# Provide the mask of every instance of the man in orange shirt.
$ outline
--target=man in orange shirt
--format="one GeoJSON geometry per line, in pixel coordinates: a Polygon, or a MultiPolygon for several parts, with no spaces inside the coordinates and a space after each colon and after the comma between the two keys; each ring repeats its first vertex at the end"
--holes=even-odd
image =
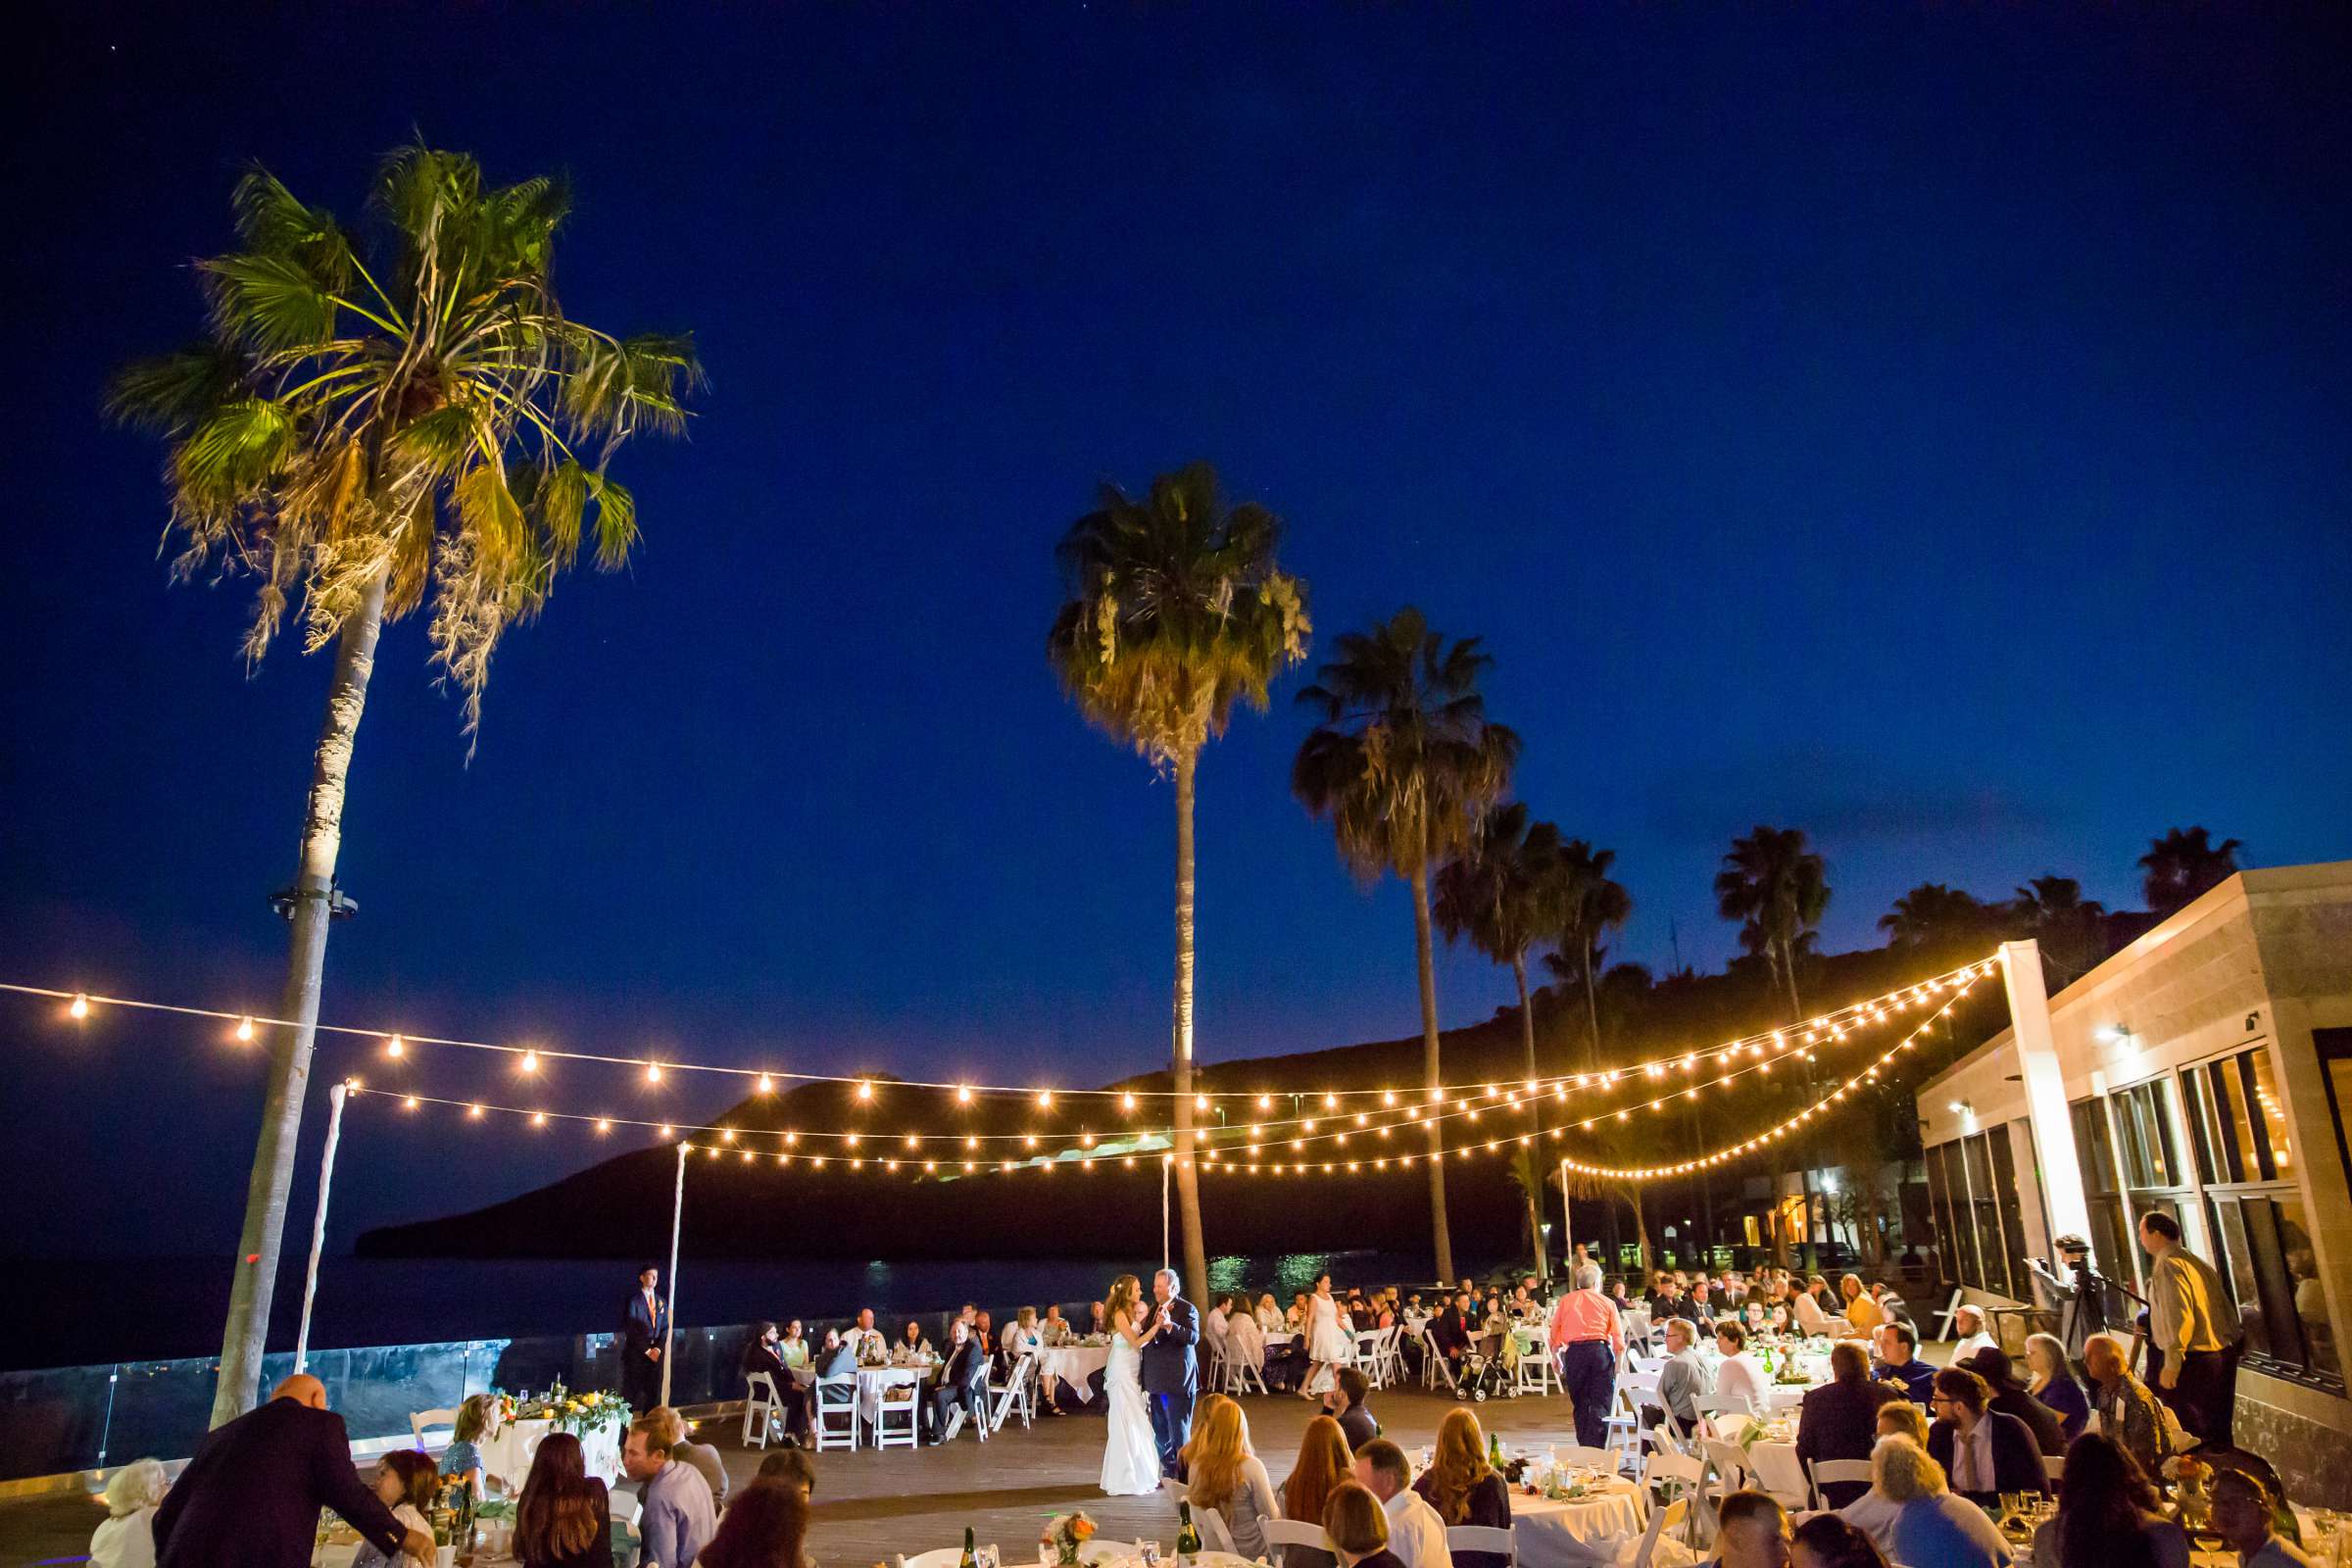
{"type": "Polygon", "coordinates": [[[1574,1288],[1556,1302],[1548,1326],[1548,1344],[1559,1367],[1564,1388],[1571,1397],[1579,1445],[1592,1447],[1605,1446],[1607,1414],[1614,1395],[1615,1372],[1625,1345],[1622,1321],[1615,1304],[1600,1293],[1601,1270],[1590,1262],[1575,1270],[1574,1288]]]}

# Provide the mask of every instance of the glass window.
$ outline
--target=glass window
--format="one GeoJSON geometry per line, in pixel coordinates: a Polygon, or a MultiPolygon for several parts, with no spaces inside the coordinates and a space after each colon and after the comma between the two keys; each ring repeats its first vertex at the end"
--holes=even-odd
{"type": "Polygon", "coordinates": [[[2304,1348],[2306,1365],[2323,1377],[2341,1379],[2342,1367],[2318,1268],[2316,1243],[2307,1228],[2301,1200],[2280,1198],[2275,1204],[2279,1245],[2289,1295],[2289,1301],[2304,1348]]]}
{"type": "Polygon", "coordinates": [[[2335,1132],[2339,1153],[2348,1185],[2352,1185],[2352,1137],[2347,1134],[2347,1115],[2352,1115],[2352,1029],[2314,1029],[2314,1042],[2323,1066],[2323,1078],[2328,1098],[2330,1122],[2335,1132]]]}
{"type": "Polygon", "coordinates": [[[2216,1163],[2216,1138],[2211,1116],[2210,1098],[2206,1091],[2204,1074],[2200,1070],[2192,1069],[2182,1074],[2181,1082],[2186,1104],[2186,1117],[2200,1180],[2209,1184],[2225,1180],[2216,1163]]]}
{"type": "Polygon", "coordinates": [[[2265,1178],[2252,1125],[2247,1114],[2244,1090],[2234,1058],[2211,1064],[2207,1069],[2215,1095],[2220,1136],[2227,1161],[2226,1180],[2232,1182],[2258,1181],[2265,1178]]]}
{"type": "Polygon", "coordinates": [[[1932,1213],[1939,1264],[1945,1277],[1956,1282],[1961,1281],[1961,1270],[1952,1212],[1950,1172],[1947,1157],[1956,1145],[1946,1144],[1928,1149],[1926,1157],[1932,1213]]]}
{"type": "Polygon", "coordinates": [[[2253,1082],[2254,1103],[2260,1114],[2259,1134],[2277,1177],[2281,1180],[2291,1179],[2293,1171],[2293,1154],[2290,1131],[2278,1094],[2269,1051],[2256,1051],[2246,1054],[2253,1082]]]}
{"type": "Polygon", "coordinates": [[[2166,1188],[2180,1185],[2184,1179],[2176,1159],[2168,1080],[2160,1079],[2117,1092],[2114,1098],[2120,1162],[2126,1185],[2134,1188],[2166,1188]]]}
{"type": "Polygon", "coordinates": [[[2022,1211],[2022,1196],[2014,1167],[2014,1146],[2016,1139],[2030,1139],[2030,1122],[2020,1121],[1990,1136],[1997,1200],[2006,1246],[2002,1255],[2008,1267],[2011,1288],[2008,1294],[2021,1300],[2033,1301],[2032,1277],[2026,1262],[2027,1246],[2022,1211]]]}

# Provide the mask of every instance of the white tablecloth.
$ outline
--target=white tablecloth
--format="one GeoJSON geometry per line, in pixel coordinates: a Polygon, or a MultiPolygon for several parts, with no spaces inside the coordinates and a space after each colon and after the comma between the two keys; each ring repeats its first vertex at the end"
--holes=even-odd
{"type": "MultiPolygon", "coordinates": [[[[478,1444],[484,1474],[500,1478],[506,1495],[518,1493],[527,1479],[531,1463],[542,1441],[554,1428],[554,1422],[546,1417],[511,1421],[478,1444]]],[[[580,1437],[587,1475],[614,1483],[620,1475],[620,1428],[609,1423],[580,1437]]]]}
{"type": "Polygon", "coordinates": [[[1040,1351],[1039,1373],[1041,1377],[1058,1378],[1082,1403],[1092,1398],[1088,1378],[1106,1367],[1110,1348],[1106,1346],[1069,1346],[1046,1348],[1040,1351]]]}
{"type": "Polygon", "coordinates": [[[1647,1523],[1639,1492],[1631,1485],[1621,1485],[1595,1495],[1569,1501],[1515,1494],[1510,1499],[1515,1548],[1520,1568],[1578,1568],[1614,1559],[1614,1544],[1640,1534],[1647,1523]]]}

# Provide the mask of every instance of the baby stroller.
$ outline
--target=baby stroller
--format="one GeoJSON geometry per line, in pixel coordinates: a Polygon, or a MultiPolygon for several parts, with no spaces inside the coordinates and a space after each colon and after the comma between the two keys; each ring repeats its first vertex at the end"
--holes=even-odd
{"type": "Polygon", "coordinates": [[[1517,1352],[1514,1337],[1506,1331],[1478,1335],[1473,1339],[1456,1375],[1454,1392],[1457,1399],[1483,1401],[1493,1396],[1515,1396],[1517,1352]]]}

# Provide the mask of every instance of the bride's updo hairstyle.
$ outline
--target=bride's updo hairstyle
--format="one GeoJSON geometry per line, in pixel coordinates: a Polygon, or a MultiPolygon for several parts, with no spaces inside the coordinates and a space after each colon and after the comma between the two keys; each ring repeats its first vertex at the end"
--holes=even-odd
{"type": "Polygon", "coordinates": [[[1140,1282],[1134,1274],[1123,1274],[1113,1281],[1105,1302],[1106,1316],[1110,1324],[1115,1327],[1120,1318],[1134,1307],[1140,1299],[1140,1282]]]}

